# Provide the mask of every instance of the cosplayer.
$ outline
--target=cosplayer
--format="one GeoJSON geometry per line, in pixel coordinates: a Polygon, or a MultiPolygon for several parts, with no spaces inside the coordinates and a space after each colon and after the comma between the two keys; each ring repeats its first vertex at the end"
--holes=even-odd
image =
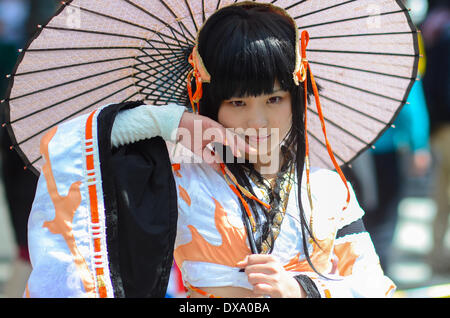
{"type": "Polygon", "coordinates": [[[327,143],[336,171],[310,167],[305,110],[313,97],[320,108],[319,96],[320,86],[315,81],[307,60],[308,32],[298,32],[295,21],[283,10],[272,5],[244,2],[221,8],[208,19],[198,33],[197,44],[189,58],[194,70],[187,76],[190,105],[151,106],[139,101],[106,105],[88,115],[81,116],[51,129],[41,141],[41,152],[45,160],[29,221],[29,245],[33,269],[25,293],[25,297],[164,297],[173,261],[179,266],[188,297],[384,297],[393,295],[395,285],[383,272],[369,235],[365,230],[362,220],[363,214],[350,184],[346,181],[327,143]],[[204,133],[209,128],[216,132],[208,137],[203,133],[198,143],[197,122],[204,133]]]}

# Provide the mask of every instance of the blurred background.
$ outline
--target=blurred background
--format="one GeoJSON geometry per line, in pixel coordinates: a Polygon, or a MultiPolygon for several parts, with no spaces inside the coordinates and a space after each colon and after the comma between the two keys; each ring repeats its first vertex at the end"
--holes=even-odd
{"type": "MultiPolygon", "coordinates": [[[[420,32],[421,60],[418,79],[409,95],[408,102],[397,117],[394,128],[389,129],[376,144],[376,148],[361,155],[345,173],[353,185],[361,205],[366,212],[365,223],[380,257],[381,264],[386,273],[399,286],[395,297],[410,298],[425,298],[450,297],[450,236],[449,225],[450,203],[450,5],[448,0],[404,0],[420,32]]],[[[31,269],[28,255],[26,225],[34,194],[37,178],[29,171],[24,170],[22,161],[17,154],[9,149],[11,142],[5,128],[0,129],[0,298],[22,297],[25,285],[31,269]]],[[[36,31],[38,24],[45,24],[60,6],[60,1],[50,0],[0,0],[0,100],[5,98],[9,82],[5,75],[12,73],[19,55],[18,49],[23,48],[36,31]]],[[[176,297],[177,290],[169,286],[168,297],[176,297]]],[[[0,108],[1,124],[5,121],[4,108],[0,108]]]]}

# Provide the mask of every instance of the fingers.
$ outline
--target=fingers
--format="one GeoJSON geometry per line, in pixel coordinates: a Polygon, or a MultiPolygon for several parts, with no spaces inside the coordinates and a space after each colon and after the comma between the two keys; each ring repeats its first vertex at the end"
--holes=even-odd
{"type": "Polygon", "coordinates": [[[272,286],[273,285],[277,283],[276,279],[273,276],[264,274],[265,273],[261,273],[255,272],[257,273],[252,273],[248,274],[248,280],[251,285],[255,286],[259,284],[267,284],[272,286]]]}
{"type": "Polygon", "coordinates": [[[231,130],[229,129],[225,129],[226,133],[224,142],[223,144],[230,147],[232,150],[233,154],[237,157],[242,157],[244,152],[250,154],[256,154],[257,150],[246,142],[245,139],[240,136],[231,130]]]}
{"type": "Polygon", "coordinates": [[[215,127],[216,131],[213,138],[211,138],[207,141],[212,141],[229,147],[234,157],[239,158],[243,158],[245,153],[256,154],[257,150],[252,147],[241,137],[230,129],[222,127],[215,127]]]}
{"type": "Polygon", "coordinates": [[[204,140],[211,142],[217,142],[224,145],[229,147],[235,157],[240,158],[244,156],[244,153],[257,154],[257,149],[253,148],[247,143],[243,137],[233,131],[233,129],[227,128],[216,122],[211,120],[205,122],[205,127],[204,140]]]}
{"type": "Polygon", "coordinates": [[[276,257],[272,255],[262,254],[247,255],[246,258],[237,264],[237,266],[244,268],[249,282],[253,287],[253,292],[257,295],[267,295],[273,297],[280,297],[281,294],[280,289],[280,283],[282,276],[282,266],[276,257]]]}
{"type": "Polygon", "coordinates": [[[278,297],[274,295],[274,289],[271,285],[263,283],[259,283],[255,285],[254,286],[253,291],[255,295],[276,297],[278,297]]]}
{"type": "Polygon", "coordinates": [[[280,265],[276,257],[272,255],[256,254],[247,256],[244,260],[238,263],[237,266],[245,269],[245,273],[249,276],[253,274],[275,275],[279,274],[280,270],[280,265]]]}
{"type": "Polygon", "coordinates": [[[252,255],[247,255],[243,260],[237,263],[238,268],[239,267],[245,267],[251,265],[262,264],[275,263],[279,262],[278,258],[273,255],[269,254],[250,254],[252,255]]]}
{"type": "Polygon", "coordinates": [[[221,164],[222,162],[222,161],[218,155],[213,151],[207,147],[206,146],[203,150],[203,154],[202,155],[203,159],[207,164],[214,165],[221,164]]]}
{"type": "MultiPolygon", "coordinates": [[[[227,128],[215,121],[204,116],[187,113],[183,115],[177,131],[176,140],[196,154],[200,154],[204,159],[211,160],[215,157],[211,155],[210,150],[205,147],[213,142],[219,143],[229,147],[234,156],[238,158],[243,158],[245,153],[252,155],[257,155],[257,150],[248,144],[243,137],[233,131],[233,129],[227,128]]],[[[214,162],[216,162],[218,158],[214,158],[214,162]]]]}

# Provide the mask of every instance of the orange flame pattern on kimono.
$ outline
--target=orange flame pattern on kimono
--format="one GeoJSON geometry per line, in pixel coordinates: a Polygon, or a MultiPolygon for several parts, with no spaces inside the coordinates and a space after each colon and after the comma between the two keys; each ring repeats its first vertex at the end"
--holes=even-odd
{"type": "Polygon", "coordinates": [[[232,225],[228,220],[226,211],[214,197],[215,207],[215,225],[222,238],[222,244],[217,246],[207,242],[194,226],[188,225],[190,231],[193,239],[188,243],[177,247],[174,254],[178,265],[181,267],[184,261],[213,262],[231,267],[235,267],[238,262],[244,259],[246,255],[250,254],[250,250],[246,244],[247,236],[245,227],[239,228],[232,225]]]}
{"type": "MultiPolygon", "coordinates": [[[[319,246],[313,242],[313,252],[311,255],[311,261],[319,272],[329,273],[332,266],[332,263],[330,259],[330,252],[333,247],[334,241],[333,237],[330,238],[319,241],[318,240],[319,246]]],[[[313,272],[313,270],[309,264],[306,259],[299,261],[301,254],[299,251],[296,256],[289,261],[284,267],[286,271],[301,272],[313,272]]]]}
{"type": "Polygon", "coordinates": [[[45,160],[42,171],[46,181],[48,192],[55,208],[55,218],[51,221],[45,221],[43,225],[46,228],[52,233],[63,237],[70,251],[86,292],[90,297],[95,297],[95,286],[93,277],[85,260],[78,249],[72,229],[72,224],[75,213],[81,202],[81,195],[80,191],[81,181],[76,182],[71,185],[67,196],[61,196],[58,192],[52,169],[49,153],[48,146],[51,140],[57,132],[57,127],[54,127],[42,138],[41,143],[40,150],[45,160]]]}

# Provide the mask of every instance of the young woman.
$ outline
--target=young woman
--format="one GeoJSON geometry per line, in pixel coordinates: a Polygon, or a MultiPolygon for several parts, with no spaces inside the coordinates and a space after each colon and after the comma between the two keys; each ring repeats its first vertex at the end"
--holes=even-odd
{"type": "Polygon", "coordinates": [[[194,112],[188,112],[184,106],[172,105],[156,107],[137,102],[108,105],[87,116],[83,116],[52,129],[42,140],[41,149],[45,161],[29,223],[30,249],[33,268],[25,296],[163,297],[166,289],[173,258],[181,270],[184,284],[190,297],[382,297],[391,295],[396,287],[382,272],[375,250],[362,222],[363,213],[350,186],[342,174],[323,169],[310,169],[305,124],[305,108],[310,94],[319,90],[301,64],[296,23],[284,11],[272,5],[244,2],[220,9],[208,19],[198,34],[198,42],[190,57],[194,70],[189,77],[189,93],[194,112]],[[193,156],[180,155],[178,144],[188,149],[193,156]]]}

